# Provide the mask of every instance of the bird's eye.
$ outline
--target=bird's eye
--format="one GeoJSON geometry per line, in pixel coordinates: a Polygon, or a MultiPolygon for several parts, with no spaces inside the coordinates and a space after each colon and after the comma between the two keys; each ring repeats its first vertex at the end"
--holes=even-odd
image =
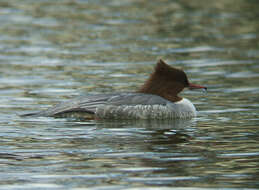
{"type": "Polygon", "coordinates": [[[188,79],[185,77],[184,82],[188,87],[189,84],[188,79]]]}

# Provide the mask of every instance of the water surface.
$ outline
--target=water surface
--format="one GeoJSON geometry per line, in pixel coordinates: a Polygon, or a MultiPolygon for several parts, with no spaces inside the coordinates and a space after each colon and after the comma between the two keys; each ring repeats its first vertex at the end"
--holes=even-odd
{"type": "Polygon", "coordinates": [[[140,189],[201,188],[211,189],[222,188],[228,189],[239,188],[257,189],[259,185],[258,179],[259,157],[258,139],[259,113],[258,104],[259,58],[259,18],[257,1],[231,0],[220,0],[209,3],[203,0],[187,1],[176,1],[162,0],[152,2],[144,0],[108,1],[100,0],[96,1],[72,0],[57,1],[45,0],[38,1],[28,0],[1,0],[0,5],[0,110],[0,189],[140,189]],[[82,94],[91,94],[118,91],[135,91],[145,80],[160,57],[171,65],[184,69],[193,83],[208,86],[208,93],[185,91],[181,94],[191,100],[199,111],[198,117],[191,120],[161,121],[80,121],[68,119],[40,118],[22,118],[16,114],[45,109],[54,104],[82,94]]]}

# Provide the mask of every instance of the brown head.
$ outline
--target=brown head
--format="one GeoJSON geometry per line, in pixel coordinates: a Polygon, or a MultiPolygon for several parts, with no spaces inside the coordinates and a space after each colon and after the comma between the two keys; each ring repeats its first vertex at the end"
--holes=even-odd
{"type": "Polygon", "coordinates": [[[160,59],[157,63],[154,71],[149,78],[140,89],[138,92],[152,94],[158,95],[164,98],[173,102],[176,102],[181,100],[182,98],[178,96],[178,92],[179,93],[185,88],[196,89],[201,88],[205,89],[207,88],[202,86],[191,84],[188,80],[188,79],[184,71],[174,68],[165,63],[164,61],[160,59]]]}

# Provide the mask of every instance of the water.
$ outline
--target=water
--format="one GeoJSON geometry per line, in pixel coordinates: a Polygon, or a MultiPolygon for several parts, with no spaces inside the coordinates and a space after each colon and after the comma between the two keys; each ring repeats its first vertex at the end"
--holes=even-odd
{"type": "Polygon", "coordinates": [[[185,188],[190,189],[243,188],[254,189],[258,188],[259,149],[258,144],[259,109],[258,86],[259,77],[258,8],[258,1],[231,0],[205,1],[201,0],[189,1],[116,1],[97,1],[69,0],[59,1],[43,0],[39,1],[27,0],[1,0],[0,5],[0,95],[0,189],[158,189],[185,188]],[[78,95],[118,91],[135,91],[144,81],[159,58],[163,58],[170,64],[185,70],[191,81],[208,87],[208,93],[184,91],[182,95],[192,100],[199,112],[197,119],[179,121],[79,121],[68,119],[40,118],[21,118],[16,114],[45,109],[54,104],[78,95]]]}

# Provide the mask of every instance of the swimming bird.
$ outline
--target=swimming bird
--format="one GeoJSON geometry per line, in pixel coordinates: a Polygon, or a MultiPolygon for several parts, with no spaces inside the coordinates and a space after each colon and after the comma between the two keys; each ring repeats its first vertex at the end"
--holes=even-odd
{"type": "Polygon", "coordinates": [[[180,97],[179,94],[184,88],[195,89],[207,89],[206,87],[190,83],[184,71],[173,67],[169,65],[160,59],[155,66],[154,70],[144,84],[135,92],[118,92],[103,94],[81,96],[77,98],[63,102],[46,110],[41,111],[34,113],[25,114],[24,116],[62,117],[78,117],[88,119],[165,119],[188,118],[196,117],[196,110],[194,105],[188,99],[180,97]]]}

